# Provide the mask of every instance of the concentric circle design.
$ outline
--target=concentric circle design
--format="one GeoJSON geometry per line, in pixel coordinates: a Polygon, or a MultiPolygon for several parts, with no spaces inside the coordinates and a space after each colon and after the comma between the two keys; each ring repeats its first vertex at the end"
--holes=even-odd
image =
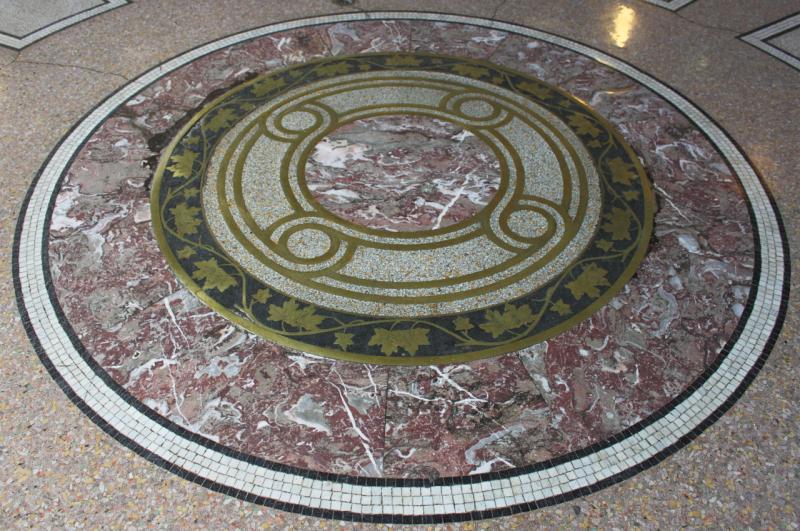
{"type": "MultiPolygon", "coordinates": [[[[256,503],[321,517],[379,522],[426,523],[494,517],[562,502],[625,479],[677,451],[727,410],[757,374],[775,340],[785,312],[788,273],[780,218],[751,165],[723,131],[685,98],[624,62],[561,37],[514,25],[447,15],[384,12],[316,18],[263,27],[200,47],[155,68],[113,94],[77,124],[53,152],[29,192],[17,227],[13,263],[21,317],[41,360],[72,401],[117,440],[158,465],[206,487],[256,503]],[[616,208],[644,213],[643,188],[650,181],[659,204],[647,253],[626,285],[585,320],[537,344],[485,360],[428,366],[387,366],[336,361],[286,347],[286,336],[328,326],[335,305],[308,294],[289,298],[245,256],[270,250],[285,276],[306,290],[353,247],[441,245],[489,227],[525,248],[531,241],[555,238],[543,200],[526,202],[508,191],[525,186],[528,172],[514,172],[514,134],[494,134],[507,117],[497,101],[538,115],[539,139],[563,137],[545,150],[586,171],[586,183],[560,187],[585,200],[591,235],[572,234],[579,254],[560,267],[572,267],[627,242],[616,208]],[[357,224],[325,209],[305,171],[319,144],[342,126],[385,115],[335,95],[319,104],[327,83],[359,89],[391,76],[395,85],[422,73],[434,92],[461,83],[457,105],[412,110],[394,100],[390,116],[418,115],[445,121],[481,139],[500,163],[499,183],[484,207],[452,224],[421,231],[391,231],[357,224]],[[221,88],[230,91],[189,117],[167,153],[153,211],[143,162],[178,117],[165,100],[200,101],[221,88]],[[199,297],[235,315],[224,318],[182,288],[156,241],[151,226],[160,222],[176,269],[201,288],[199,297]],[[235,327],[230,320],[254,329],[247,311],[268,318],[272,306],[284,336],[273,342],[235,327]],[[268,218],[292,196],[300,215],[268,218]],[[594,139],[629,159],[614,165],[594,139]],[[236,84],[242,65],[249,65],[260,77],[236,84]],[[291,155],[258,146],[268,140],[291,155]],[[284,195],[261,193],[278,182],[284,195]],[[443,61],[422,70],[419,59],[443,61]],[[588,213],[593,197],[599,198],[593,219],[588,213]],[[492,57],[487,64],[461,55],[492,57]],[[226,205],[232,216],[214,218],[226,205]]],[[[425,321],[464,319],[446,330],[504,333],[539,308],[519,295],[475,309],[428,309],[425,321]],[[498,328],[486,325],[488,308],[496,312],[498,328]]],[[[426,336],[396,309],[362,316],[389,315],[406,338],[383,336],[398,352],[368,354],[370,360],[401,355],[414,340],[423,359],[426,336]]],[[[377,325],[368,331],[331,343],[343,354],[360,341],[368,347],[377,325]]],[[[350,280],[348,300],[370,303],[350,280]]],[[[395,301],[396,307],[422,305],[419,301],[395,301]]],[[[539,288],[559,277],[543,275],[539,288]]],[[[597,291],[613,289],[594,281],[597,291]]]]}
{"type": "MultiPolygon", "coordinates": [[[[187,124],[164,155],[154,182],[152,198],[153,219],[160,245],[185,285],[220,314],[270,340],[334,358],[380,363],[413,364],[452,362],[505,353],[534,344],[577,323],[610,299],[633,274],[650,241],[654,198],[637,156],[606,120],[572,97],[534,78],[495,65],[437,55],[392,53],[337,57],[270,72],[221,96],[187,124]],[[401,114],[447,120],[492,148],[500,167],[498,191],[479,214],[437,230],[392,232],[343,221],[321,206],[310,191],[306,170],[321,142],[345,123],[401,114]]],[[[492,182],[495,173],[476,177],[492,182]]]]}

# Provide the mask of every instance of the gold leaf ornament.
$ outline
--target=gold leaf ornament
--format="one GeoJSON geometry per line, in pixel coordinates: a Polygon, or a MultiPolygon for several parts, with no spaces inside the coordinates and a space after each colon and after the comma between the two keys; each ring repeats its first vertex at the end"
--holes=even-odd
{"type": "Polygon", "coordinates": [[[172,155],[169,160],[170,163],[167,167],[174,177],[180,178],[192,175],[193,167],[194,163],[197,158],[197,153],[185,149],[182,153],[172,155]]]}
{"type": "Polygon", "coordinates": [[[571,309],[570,305],[566,303],[563,299],[561,299],[551,305],[550,310],[557,313],[562,316],[564,316],[570,313],[571,309]]]}
{"type": "Polygon", "coordinates": [[[180,203],[170,209],[170,212],[173,216],[176,229],[179,236],[183,237],[187,235],[197,233],[197,228],[202,222],[198,215],[200,212],[200,207],[190,207],[184,203],[180,203]]]}
{"type": "Polygon", "coordinates": [[[635,171],[634,167],[620,158],[615,158],[608,162],[609,169],[611,170],[613,182],[627,186],[630,186],[634,179],[638,178],[638,174],[635,171]]]}
{"type": "Polygon", "coordinates": [[[267,78],[261,80],[252,86],[252,92],[255,96],[260,97],[264,96],[270,92],[284,87],[286,84],[285,80],[280,78],[276,79],[267,78]]]}
{"type": "Polygon", "coordinates": [[[462,332],[466,332],[474,328],[474,326],[468,317],[461,317],[455,318],[454,322],[454,330],[462,332]]]}
{"type": "Polygon", "coordinates": [[[476,79],[488,76],[490,72],[485,68],[477,66],[462,64],[458,64],[453,67],[453,71],[460,75],[476,79]]]}
{"type": "Polygon", "coordinates": [[[227,107],[217,111],[207,124],[207,128],[211,131],[216,131],[228,127],[238,119],[233,109],[227,107]]]}
{"type": "Polygon", "coordinates": [[[593,262],[586,267],[576,279],[565,285],[570,291],[577,301],[585,295],[594,298],[599,297],[600,293],[600,287],[610,286],[610,284],[607,278],[607,271],[593,262]]]}
{"type": "Polygon", "coordinates": [[[301,307],[297,300],[293,299],[289,299],[279,306],[273,304],[269,306],[269,320],[274,321],[279,321],[287,324],[292,327],[311,331],[315,331],[319,330],[319,326],[324,319],[324,317],[316,314],[315,308],[312,306],[301,307]]]}
{"type": "Polygon", "coordinates": [[[614,207],[611,212],[604,215],[605,223],[600,227],[606,232],[611,235],[611,238],[616,241],[622,240],[626,240],[630,238],[630,213],[625,209],[614,207]]]}
{"type": "Polygon", "coordinates": [[[386,66],[418,66],[422,63],[419,59],[411,55],[393,55],[386,60],[386,66]]]}
{"type": "Polygon", "coordinates": [[[540,99],[544,99],[548,98],[551,94],[551,90],[544,86],[528,81],[517,84],[517,87],[524,91],[533,95],[540,99]]]}
{"type": "Polygon", "coordinates": [[[493,338],[497,338],[507,332],[531,323],[535,319],[530,305],[525,304],[517,306],[510,304],[506,304],[502,310],[487,310],[484,316],[486,321],[478,326],[486,332],[491,334],[493,338]]]}
{"type": "Polygon", "coordinates": [[[195,254],[195,250],[192,247],[186,246],[182,248],[177,252],[177,257],[184,260],[189,258],[195,254]]]}
{"type": "Polygon", "coordinates": [[[194,263],[196,269],[192,274],[192,278],[199,281],[204,280],[203,290],[208,291],[212,289],[216,289],[221,293],[236,284],[236,280],[221,267],[215,258],[211,258],[207,260],[194,263]]]}
{"type": "Polygon", "coordinates": [[[392,330],[380,328],[374,329],[373,335],[368,344],[369,346],[380,345],[382,353],[388,356],[397,353],[402,349],[410,355],[414,355],[418,351],[420,346],[428,345],[429,341],[428,337],[429,329],[419,327],[402,330],[392,330]]]}
{"type": "Polygon", "coordinates": [[[634,190],[629,190],[624,192],[623,193],[624,198],[629,201],[634,201],[638,198],[640,194],[638,191],[634,190]]]}
{"type": "Polygon", "coordinates": [[[349,333],[341,332],[336,332],[334,344],[340,347],[342,350],[347,351],[348,347],[353,344],[353,334],[349,333]]]}
{"type": "Polygon", "coordinates": [[[596,137],[600,134],[601,130],[596,126],[592,120],[581,114],[573,114],[569,120],[569,125],[575,129],[580,135],[586,134],[592,137],[596,137]]]}
{"type": "Polygon", "coordinates": [[[598,248],[604,251],[608,252],[613,246],[613,242],[603,239],[595,241],[595,244],[598,248]]]}
{"type": "Polygon", "coordinates": [[[261,288],[253,296],[253,300],[262,304],[265,304],[268,299],[270,294],[269,290],[261,288]]]}
{"type": "Polygon", "coordinates": [[[321,66],[316,69],[317,73],[321,76],[325,77],[334,76],[338,74],[346,74],[350,72],[350,67],[348,63],[344,62],[338,62],[321,66]]]}

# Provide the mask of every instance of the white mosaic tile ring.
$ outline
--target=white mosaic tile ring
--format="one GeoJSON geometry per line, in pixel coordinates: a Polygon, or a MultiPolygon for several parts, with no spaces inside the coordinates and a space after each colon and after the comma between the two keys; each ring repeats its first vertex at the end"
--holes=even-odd
{"type": "Polygon", "coordinates": [[[51,155],[29,193],[18,224],[14,258],[15,281],[20,309],[30,336],[44,364],[74,402],[101,427],[125,445],[164,468],[207,487],[245,499],[286,510],[331,518],[386,522],[429,523],[500,516],[555,503],[605,487],[654,464],[681,447],[720,416],[738,398],[760,368],[774,342],[785,311],[788,274],[785,239],[777,211],[751,165],[725,133],[700,110],[669,87],[613,57],[561,37],[515,25],[470,17],[410,12],[374,12],[317,17],[267,26],[208,43],[154,68],[107,98],[72,130],[51,155]],[[55,298],[47,286],[46,239],[54,197],[64,172],[83,143],[112,112],[152,82],[203,55],[263,35],[316,24],[390,18],[452,22],[484,26],[543,40],[579,53],[610,66],[650,88],[684,113],[718,148],[739,177],[751,205],[757,253],[755,285],[737,331],[717,363],[695,385],[673,401],[665,415],[650,418],[614,437],[610,442],[569,455],[559,461],[502,472],[428,482],[416,480],[359,478],[303,471],[244,457],[171,425],[145,407],[128,400],[107,375],[94,369],[80,351],[80,344],[64,324],[55,298]]]}

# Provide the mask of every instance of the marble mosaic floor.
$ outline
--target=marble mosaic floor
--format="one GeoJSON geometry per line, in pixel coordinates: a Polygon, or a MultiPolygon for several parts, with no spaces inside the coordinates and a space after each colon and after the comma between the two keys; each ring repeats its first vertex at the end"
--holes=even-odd
{"type": "Polygon", "coordinates": [[[0,156],[6,168],[3,236],[7,249],[0,413],[0,466],[5,473],[0,518],[11,526],[307,527],[394,524],[505,527],[797,526],[798,445],[796,298],[790,287],[791,251],[797,247],[798,91],[796,5],[781,1],[756,9],[745,2],[562,2],[437,5],[421,13],[405,2],[304,2],[291,6],[250,2],[174,2],[63,2],[58,16],[42,7],[0,23],[0,31],[18,39],[0,50],[0,156]]]}

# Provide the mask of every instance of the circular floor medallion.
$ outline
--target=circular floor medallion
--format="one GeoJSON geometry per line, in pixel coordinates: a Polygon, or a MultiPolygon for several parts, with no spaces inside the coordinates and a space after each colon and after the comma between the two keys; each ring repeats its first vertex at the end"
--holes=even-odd
{"type": "MultiPolygon", "coordinates": [[[[416,364],[454,362],[510,352],[546,339],[586,318],[619,291],[644,257],[652,229],[653,199],[648,180],[634,152],[606,120],[573,97],[533,77],[488,63],[430,54],[357,54],[311,62],[265,74],[220,97],[187,124],[164,154],[154,182],[152,198],[153,220],[159,242],[183,283],[220,314],[270,340],[335,358],[379,363],[416,364]],[[342,218],[319,200],[320,195],[360,196],[353,188],[321,188],[326,180],[336,180],[336,170],[359,174],[366,163],[374,173],[375,161],[400,166],[406,190],[371,208],[396,211],[418,203],[447,214],[448,200],[433,201],[423,189],[441,185],[458,199],[471,183],[486,200],[480,211],[450,224],[395,232],[342,218]],[[404,158],[416,150],[427,159],[414,164],[421,174],[410,175],[404,158]],[[373,127],[353,143],[336,138],[368,125],[373,127]],[[380,132],[397,128],[408,122],[400,144],[380,132]],[[436,137],[444,137],[446,148],[436,144],[436,137]]],[[[367,188],[381,190],[379,182],[368,182],[367,188]]],[[[388,179],[379,164],[379,180],[388,179]]]]}
{"type": "Polygon", "coordinates": [[[260,28],[202,46],[155,68],[111,95],[74,128],[48,159],[21,210],[13,262],[22,320],[45,366],[77,405],[116,439],[158,465],[198,483],[248,501],[317,516],[378,522],[427,523],[493,517],[555,504],[624,479],[675,452],[726,411],[758,372],[783,320],[788,273],[779,217],[754,170],[724,132],[691,103],[667,87],[617,59],[558,36],[495,21],[422,13],[361,13],[302,20],[260,28]],[[415,155],[425,159],[412,174],[371,172],[388,163],[408,164],[415,155]],[[405,223],[403,231],[363,222],[362,211],[405,223]],[[383,178],[407,178],[412,196],[381,187],[383,178]],[[469,202],[456,198],[452,217],[440,214],[462,182],[469,202]],[[424,187],[443,167],[454,180],[424,187]],[[146,162],[159,155],[163,163],[153,182],[146,162]],[[430,136],[422,148],[415,139],[417,125],[430,136]],[[396,210],[369,207],[369,202],[387,199],[396,210]],[[152,151],[167,136],[175,141],[160,153],[152,151]],[[481,175],[457,168],[464,161],[481,175]]]}

